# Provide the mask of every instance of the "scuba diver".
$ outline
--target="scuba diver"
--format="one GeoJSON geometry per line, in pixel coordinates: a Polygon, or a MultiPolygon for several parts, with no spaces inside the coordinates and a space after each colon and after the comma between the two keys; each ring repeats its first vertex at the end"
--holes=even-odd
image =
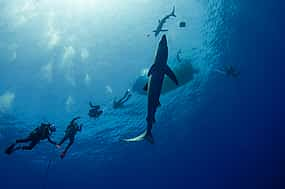
{"type": "Polygon", "coordinates": [[[225,65],[224,64],[223,69],[219,70],[216,70],[217,72],[228,76],[229,77],[238,78],[240,76],[240,72],[235,69],[232,65],[225,65]]]}
{"type": "Polygon", "coordinates": [[[48,139],[48,141],[52,144],[57,145],[55,144],[57,143],[50,139],[51,134],[55,132],[56,131],[56,127],[52,124],[48,123],[41,123],[41,125],[33,130],[29,135],[29,136],[23,139],[20,139],[16,140],[16,143],[10,145],[5,151],[5,153],[9,155],[18,150],[31,150],[42,140],[48,139]],[[20,146],[16,147],[16,144],[23,143],[28,143],[26,142],[30,142],[30,144],[26,146],[20,146]]]}
{"type": "Polygon", "coordinates": [[[75,117],[70,123],[67,127],[65,133],[64,137],[63,138],[56,146],[58,148],[60,148],[63,143],[68,139],[69,139],[69,143],[66,147],[64,151],[62,152],[60,156],[62,160],[64,158],[68,150],[74,142],[75,136],[77,132],[82,130],[82,124],[79,126],[76,122],[76,120],[80,119],[80,117],[75,117]]]}
{"type": "Polygon", "coordinates": [[[100,105],[93,105],[92,102],[89,102],[89,105],[91,109],[89,111],[88,115],[91,117],[96,118],[100,116],[103,112],[103,110],[100,110],[100,105]]]}
{"type": "Polygon", "coordinates": [[[124,104],[124,103],[128,101],[132,95],[129,89],[125,92],[125,93],[123,97],[119,100],[117,102],[116,97],[113,101],[113,107],[114,109],[122,107],[124,104]]]}

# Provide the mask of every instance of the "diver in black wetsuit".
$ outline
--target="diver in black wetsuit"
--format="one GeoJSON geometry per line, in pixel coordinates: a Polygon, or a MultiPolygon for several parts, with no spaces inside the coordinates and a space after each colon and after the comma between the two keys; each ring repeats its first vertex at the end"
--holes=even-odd
{"type": "Polygon", "coordinates": [[[129,89],[125,92],[125,93],[123,97],[119,100],[117,102],[116,97],[113,101],[113,107],[114,109],[122,107],[124,104],[124,103],[128,101],[132,95],[129,89]]]}
{"type": "Polygon", "coordinates": [[[235,69],[232,65],[224,65],[222,69],[218,69],[216,70],[217,72],[225,75],[229,77],[238,78],[240,76],[240,72],[235,69]]]}
{"type": "Polygon", "coordinates": [[[224,70],[227,76],[231,76],[235,78],[238,78],[240,76],[240,72],[235,69],[232,65],[226,65],[228,66],[224,66],[224,70]]]}
{"type": "Polygon", "coordinates": [[[57,143],[50,139],[50,137],[52,133],[56,131],[56,127],[52,124],[48,123],[41,123],[41,125],[33,130],[29,135],[29,136],[23,139],[20,139],[16,140],[16,143],[10,145],[5,151],[5,153],[9,155],[16,151],[17,150],[31,150],[42,140],[48,139],[48,140],[50,143],[55,145],[57,143]],[[27,146],[20,146],[16,147],[16,144],[22,143],[26,143],[29,142],[31,143],[27,146]]]}
{"type": "Polygon", "coordinates": [[[59,148],[60,148],[63,143],[68,139],[69,139],[69,143],[66,147],[64,151],[61,153],[60,157],[63,159],[65,156],[68,150],[74,142],[75,136],[77,132],[82,130],[82,124],[79,126],[76,122],[76,120],[80,119],[80,117],[77,117],[73,119],[67,127],[65,133],[65,134],[62,140],[56,145],[58,149],[59,148]]]}
{"type": "Polygon", "coordinates": [[[89,105],[91,109],[89,111],[88,115],[91,117],[96,118],[100,116],[103,112],[104,111],[100,110],[100,105],[94,105],[90,102],[89,101],[89,105]]]}

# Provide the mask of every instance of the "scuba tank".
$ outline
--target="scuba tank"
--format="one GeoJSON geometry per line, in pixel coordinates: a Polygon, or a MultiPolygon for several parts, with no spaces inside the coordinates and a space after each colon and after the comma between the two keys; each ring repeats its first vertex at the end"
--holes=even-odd
{"type": "Polygon", "coordinates": [[[49,134],[49,124],[43,124],[43,123],[38,127],[36,128],[29,134],[34,137],[39,137],[41,140],[47,138],[47,137],[49,134]]]}

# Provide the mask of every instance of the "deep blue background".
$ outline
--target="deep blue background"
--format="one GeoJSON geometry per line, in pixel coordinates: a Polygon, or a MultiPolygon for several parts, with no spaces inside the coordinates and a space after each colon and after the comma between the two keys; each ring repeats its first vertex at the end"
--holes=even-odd
{"type": "MultiPolygon", "coordinates": [[[[282,43],[281,15],[279,6],[259,1],[255,2],[242,1],[240,14],[234,22],[235,31],[230,38],[230,50],[228,55],[222,58],[223,63],[241,64],[241,77],[237,80],[213,77],[208,84],[207,94],[209,98],[204,102],[205,106],[195,112],[195,117],[186,117],[179,124],[184,126],[186,131],[173,129],[176,133],[167,145],[160,149],[146,144],[139,144],[139,150],[134,146],[128,147],[128,154],[118,159],[97,163],[96,159],[84,161],[68,160],[54,163],[49,172],[47,188],[196,188],[282,188],[282,175],[282,162],[285,158],[284,151],[284,99],[284,84],[281,79],[284,73],[282,43]],[[144,151],[151,151],[153,158],[144,158],[144,151]]],[[[0,163],[1,188],[38,188],[43,184],[44,167],[41,175],[38,174],[39,170],[30,166],[27,162],[12,158],[12,160],[5,159],[9,164],[0,163]],[[25,171],[36,172],[25,176],[25,171]]]]}

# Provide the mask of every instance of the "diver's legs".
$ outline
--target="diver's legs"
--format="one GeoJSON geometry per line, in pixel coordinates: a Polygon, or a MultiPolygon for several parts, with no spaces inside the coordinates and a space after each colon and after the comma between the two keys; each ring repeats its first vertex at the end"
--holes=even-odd
{"type": "Polygon", "coordinates": [[[34,139],[30,136],[26,137],[28,138],[21,139],[17,139],[16,142],[16,143],[10,145],[5,151],[5,153],[9,155],[18,150],[22,150],[20,149],[26,150],[30,150],[40,141],[32,140],[34,139]],[[20,146],[14,147],[17,145],[15,144],[22,143],[30,142],[31,140],[31,144],[28,146],[20,146]]]}
{"type": "Polygon", "coordinates": [[[66,148],[65,147],[64,153],[66,153],[70,147],[71,147],[74,142],[74,138],[72,138],[74,137],[70,138],[70,141],[66,148]]]}
{"type": "Polygon", "coordinates": [[[25,143],[30,141],[33,139],[29,136],[23,139],[18,139],[17,138],[16,143],[25,143]]]}
{"type": "Polygon", "coordinates": [[[129,100],[132,95],[130,93],[126,98],[126,99],[121,102],[123,104],[129,100]]]}
{"type": "Polygon", "coordinates": [[[127,97],[129,93],[129,91],[126,91],[123,97],[121,98],[123,99],[127,97]]]}
{"type": "Polygon", "coordinates": [[[68,150],[72,145],[74,142],[74,137],[70,137],[69,140],[69,144],[66,146],[65,150],[61,153],[60,157],[63,158],[64,158],[68,150]]]}
{"type": "Polygon", "coordinates": [[[29,144],[31,145],[20,147],[15,148],[15,150],[21,149],[24,150],[31,150],[41,141],[39,140],[34,140],[29,144]]]}
{"type": "Polygon", "coordinates": [[[13,151],[13,152],[17,150],[23,149],[24,150],[30,150],[37,144],[33,144],[35,141],[32,140],[34,139],[30,136],[26,137],[28,138],[20,139],[16,140],[16,143],[21,143],[32,142],[29,144],[31,145],[25,146],[19,146],[14,148],[13,151]],[[32,146],[31,146],[32,144],[34,145],[32,146]]]}
{"type": "Polygon", "coordinates": [[[118,103],[122,104],[127,100],[123,100],[127,98],[128,98],[129,92],[128,90],[127,90],[124,95],[121,99],[119,99],[118,103]]]}
{"type": "Polygon", "coordinates": [[[121,105],[123,100],[124,100],[124,96],[123,98],[119,99],[116,103],[119,105],[121,105]]]}
{"type": "Polygon", "coordinates": [[[124,104],[126,102],[127,102],[128,99],[124,99],[126,100],[123,100],[119,103],[124,104]]]}

